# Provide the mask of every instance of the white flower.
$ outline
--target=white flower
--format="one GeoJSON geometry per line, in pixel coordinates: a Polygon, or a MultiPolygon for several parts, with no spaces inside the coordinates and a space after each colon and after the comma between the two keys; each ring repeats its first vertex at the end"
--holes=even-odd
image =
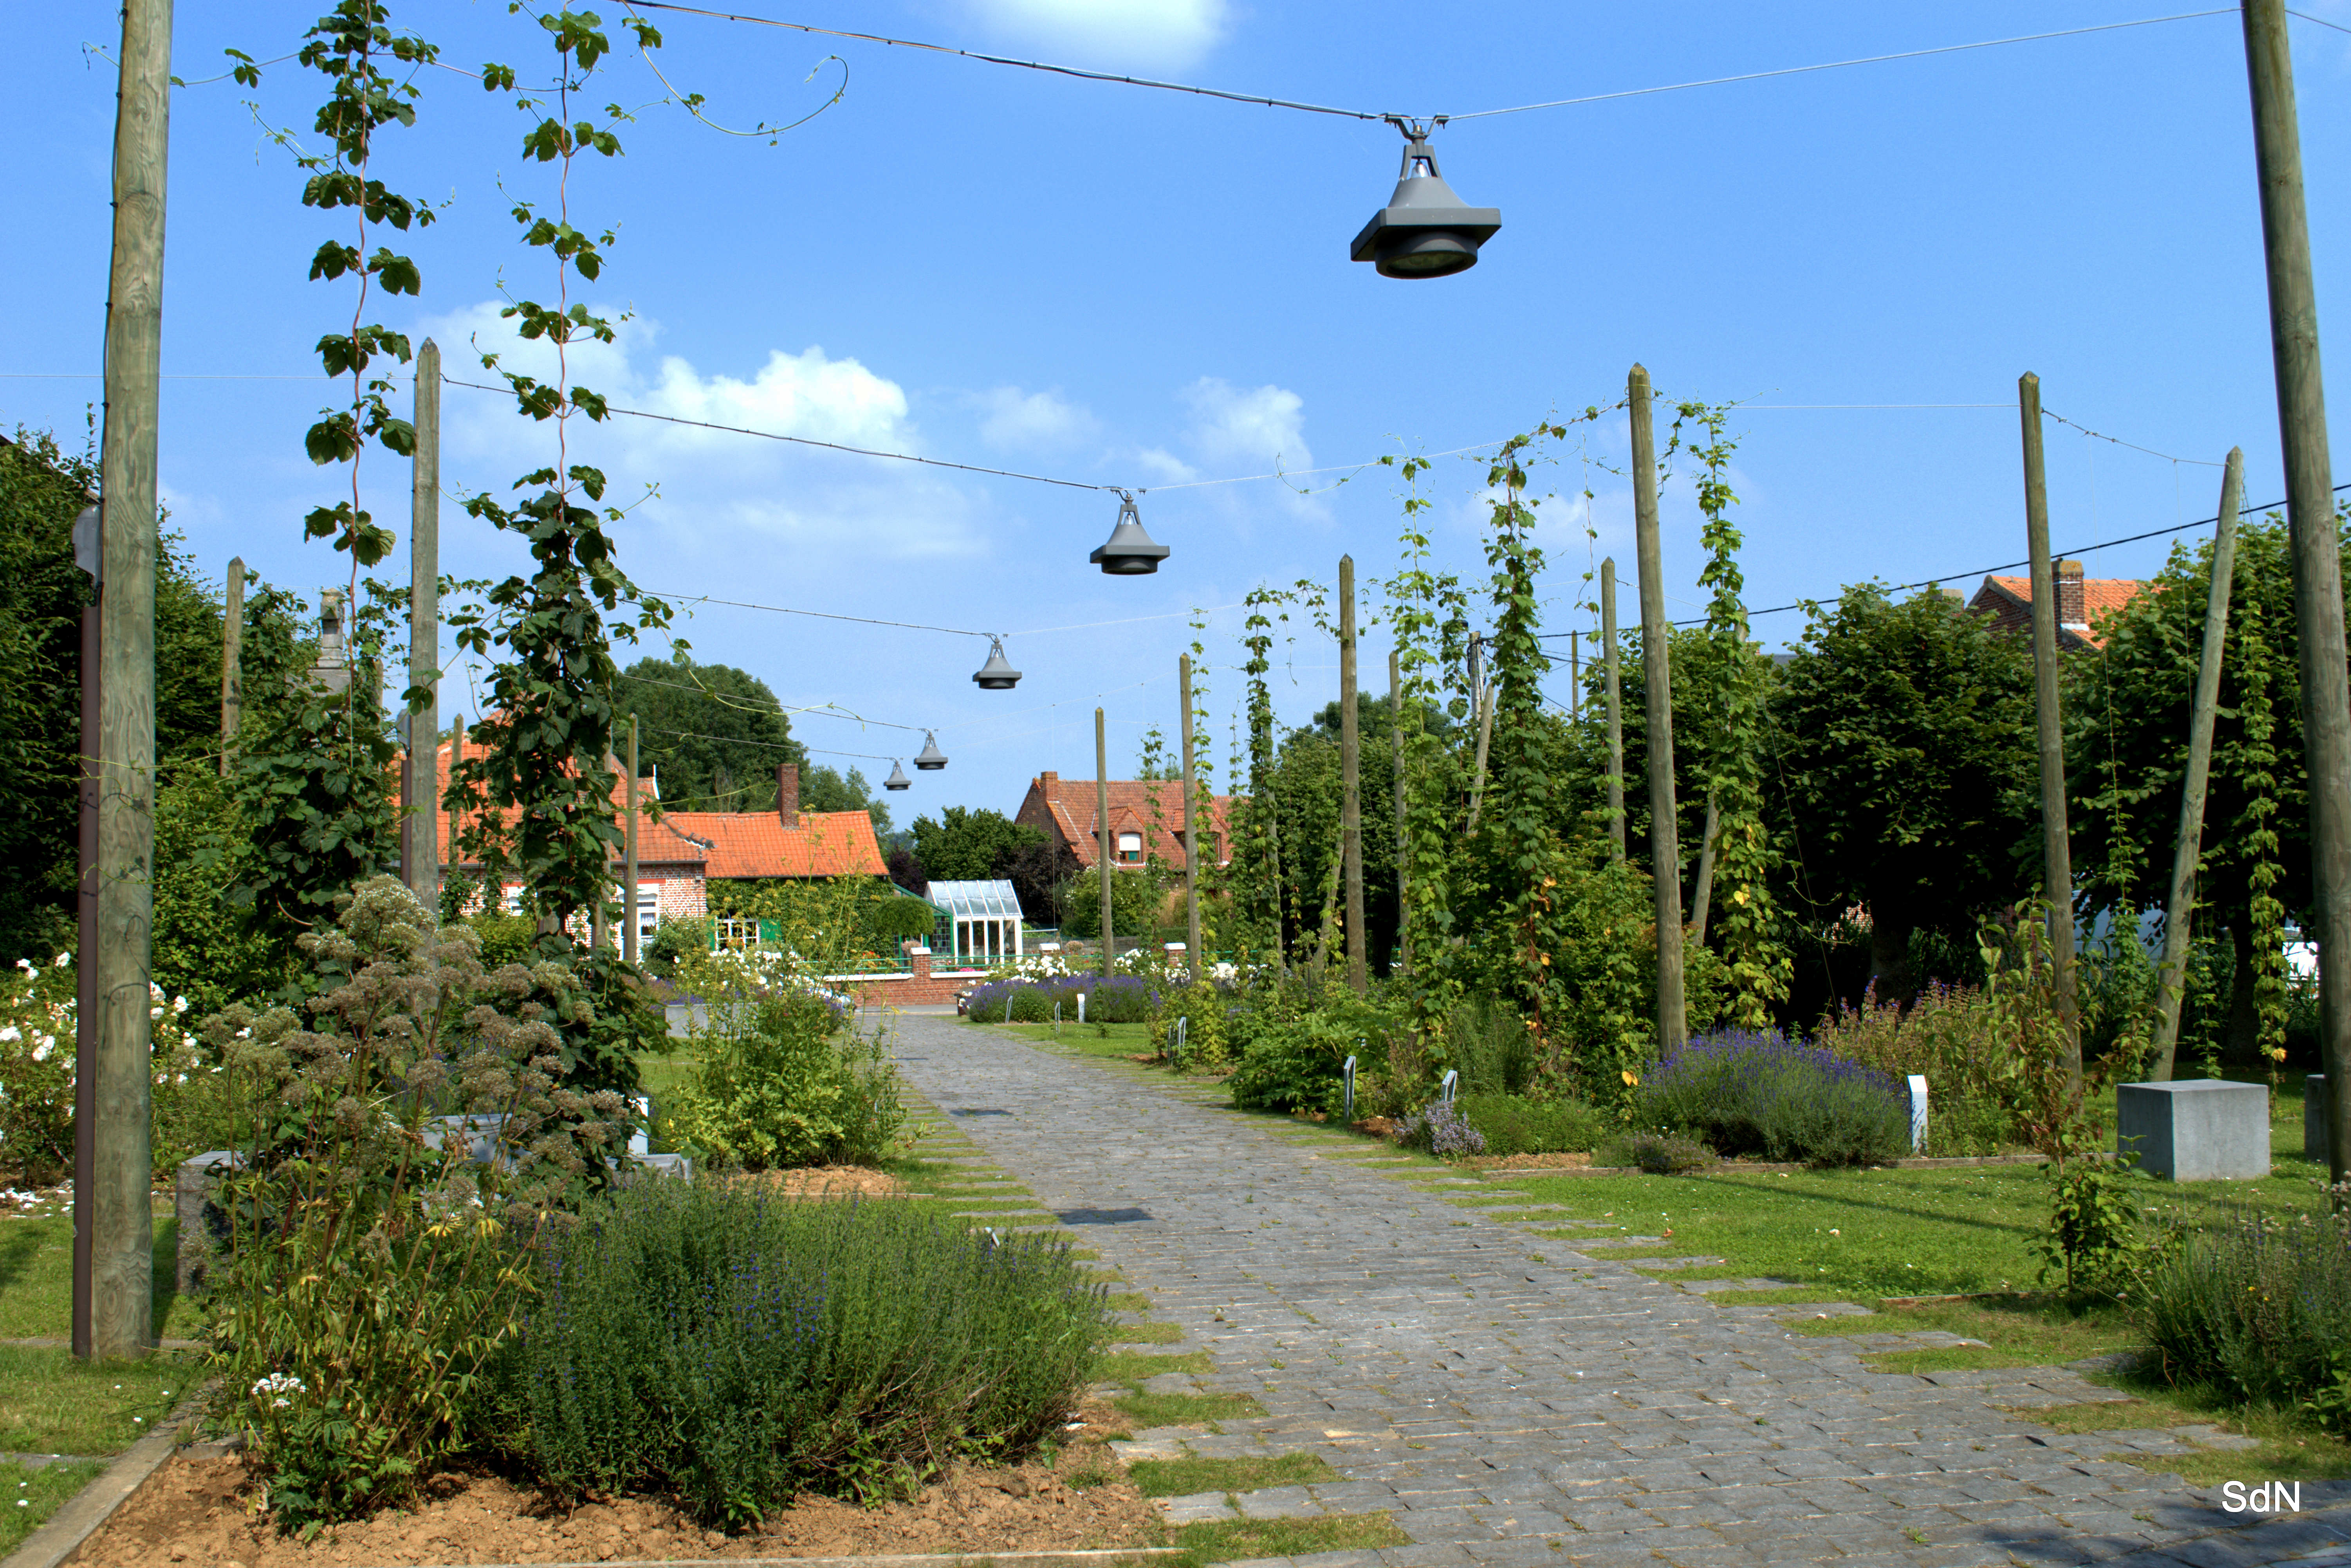
{"type": "Polygon", "coordinates": [[[175,996],[172,1002],[172,1009],[175,1015],[183,1015],[188,1009],[188,1003],[184,996],[175,996]]]}
{"type": "Polygon", "coordinates": [[[20,957],[16,964],[18,968],[28,973],[36,973],[36,967],[29,959],[20,957]]]}
{"type": "Polygon", "coordinates": [[[18,1027],[14,1024],[0,1028],[0,1042],[16,1042],[23,1038],[18,1027]]]}
{"type": "Polygon", "coordinates": [[[32,1051],[32,1060],[37,1063],[45,1063],[49,1060],[53,1052],[54,1040],[46,1039],[32,1051]]]}
{"type": "MultiPolygon", "coordinates": [[[[250,1393],[256,1398],[270,1396],[307,1393],[307,1386],[299,1377],[285,1373],[274,1373],[257,1380],[252,1386],[250,1393]]],[[[275,1407],[286,1407],[287,1401],[281,1397],[275,1401],[275,1407]]]]}
{"type": "Polygon", "coordinates": [[[161,1006],[151,1008],[150,1014],[151,1021],[159,1020],[162,1017],[163,1009],[161,1006]]]}
{"type": "Polygon", "coordinates": [[[61,952],[56,957],[53,967],[68,967],[72,959],[72,954],[66,952],[61,952]]]}

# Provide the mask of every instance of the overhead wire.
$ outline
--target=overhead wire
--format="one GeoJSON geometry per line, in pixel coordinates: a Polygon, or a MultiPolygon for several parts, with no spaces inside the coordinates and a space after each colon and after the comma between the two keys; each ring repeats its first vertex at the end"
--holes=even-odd
{"type": "Polygon", "coordinates": [[[837,718],[876,727],[930,733],[935,727],[913,726],[872,719],[842,708],[835,704],[765,707],[747,703],[731,694],[718,692],[701,685],[665,681],[622,672],[616,679],[702,695],[725,706],[737,711],[784,716],[804,715],[837,718]]]}
{"type": "Polygon", "coordinates": [[[797,741],[778,743],[744,737],[722,737],[643,726],[644,732],[679,738],[694,738],[728,745],[741,745],[800,753],[849,758],[864,760],[898,762],[903,759],[894,757],[852,753],[806,746],[797,741]]]}

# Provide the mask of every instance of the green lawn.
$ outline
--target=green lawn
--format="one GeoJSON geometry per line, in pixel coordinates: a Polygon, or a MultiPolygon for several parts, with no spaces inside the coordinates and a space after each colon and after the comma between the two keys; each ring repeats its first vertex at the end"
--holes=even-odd
{"type": "Polygon", "coordinates": [[[15,1499],[0,1514],[0,1557],[12,1552],[81,1488],[103,1471],[103,1464],[94,1461],[54,1463],[36,1469],[16,1464],[0,1465],[0,1496],[15,1499]]]}
{"type": "MultiPolygon", "coordinates": [[[[54,1217],[0,1218],[0,1340],[37,1337],[70,1338],[72,1323],[72,1221],[69,1214],[54,1217]]],[[[203,1319],[194,1302],[182,1299],[176,1291],[176,1221],[160,1215],[155,1218],[152,1257],[155,1333],[162,1338],[193,1338],[200,1335],[203,1319]]]]}

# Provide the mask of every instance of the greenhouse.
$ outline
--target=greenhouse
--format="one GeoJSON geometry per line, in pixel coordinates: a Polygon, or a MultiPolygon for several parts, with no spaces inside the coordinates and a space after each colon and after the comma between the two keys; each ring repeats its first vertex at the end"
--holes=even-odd
{"type": "Polygon", "coordinates": [[[1022,912],[1012,883],[1008,880],[931,881],[925,897],[941,912],[932,946],[941,956],[951,954],[957,961],[995,962],[1020,956],[1024,952],[1022,912]]]}

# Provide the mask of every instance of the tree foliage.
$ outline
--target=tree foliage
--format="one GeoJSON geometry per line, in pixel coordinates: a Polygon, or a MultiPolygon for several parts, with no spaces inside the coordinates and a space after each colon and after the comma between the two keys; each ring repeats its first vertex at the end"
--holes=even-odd
{"type": "MultiPolygon", "coordinates": [[[[695,663],[682,647],[667,658],[643,657],[620,676],[617,705],[622,720],[633,716],[639,721],[639,767],[659,778],[663,806],[676,810],[768,810],[778,805],[777,767],[803,764],[806,757],[775,695],[764,681],[733,665],[695,663]]],[[[810,806],[803,779],[803,806],[810,806]]]]}

